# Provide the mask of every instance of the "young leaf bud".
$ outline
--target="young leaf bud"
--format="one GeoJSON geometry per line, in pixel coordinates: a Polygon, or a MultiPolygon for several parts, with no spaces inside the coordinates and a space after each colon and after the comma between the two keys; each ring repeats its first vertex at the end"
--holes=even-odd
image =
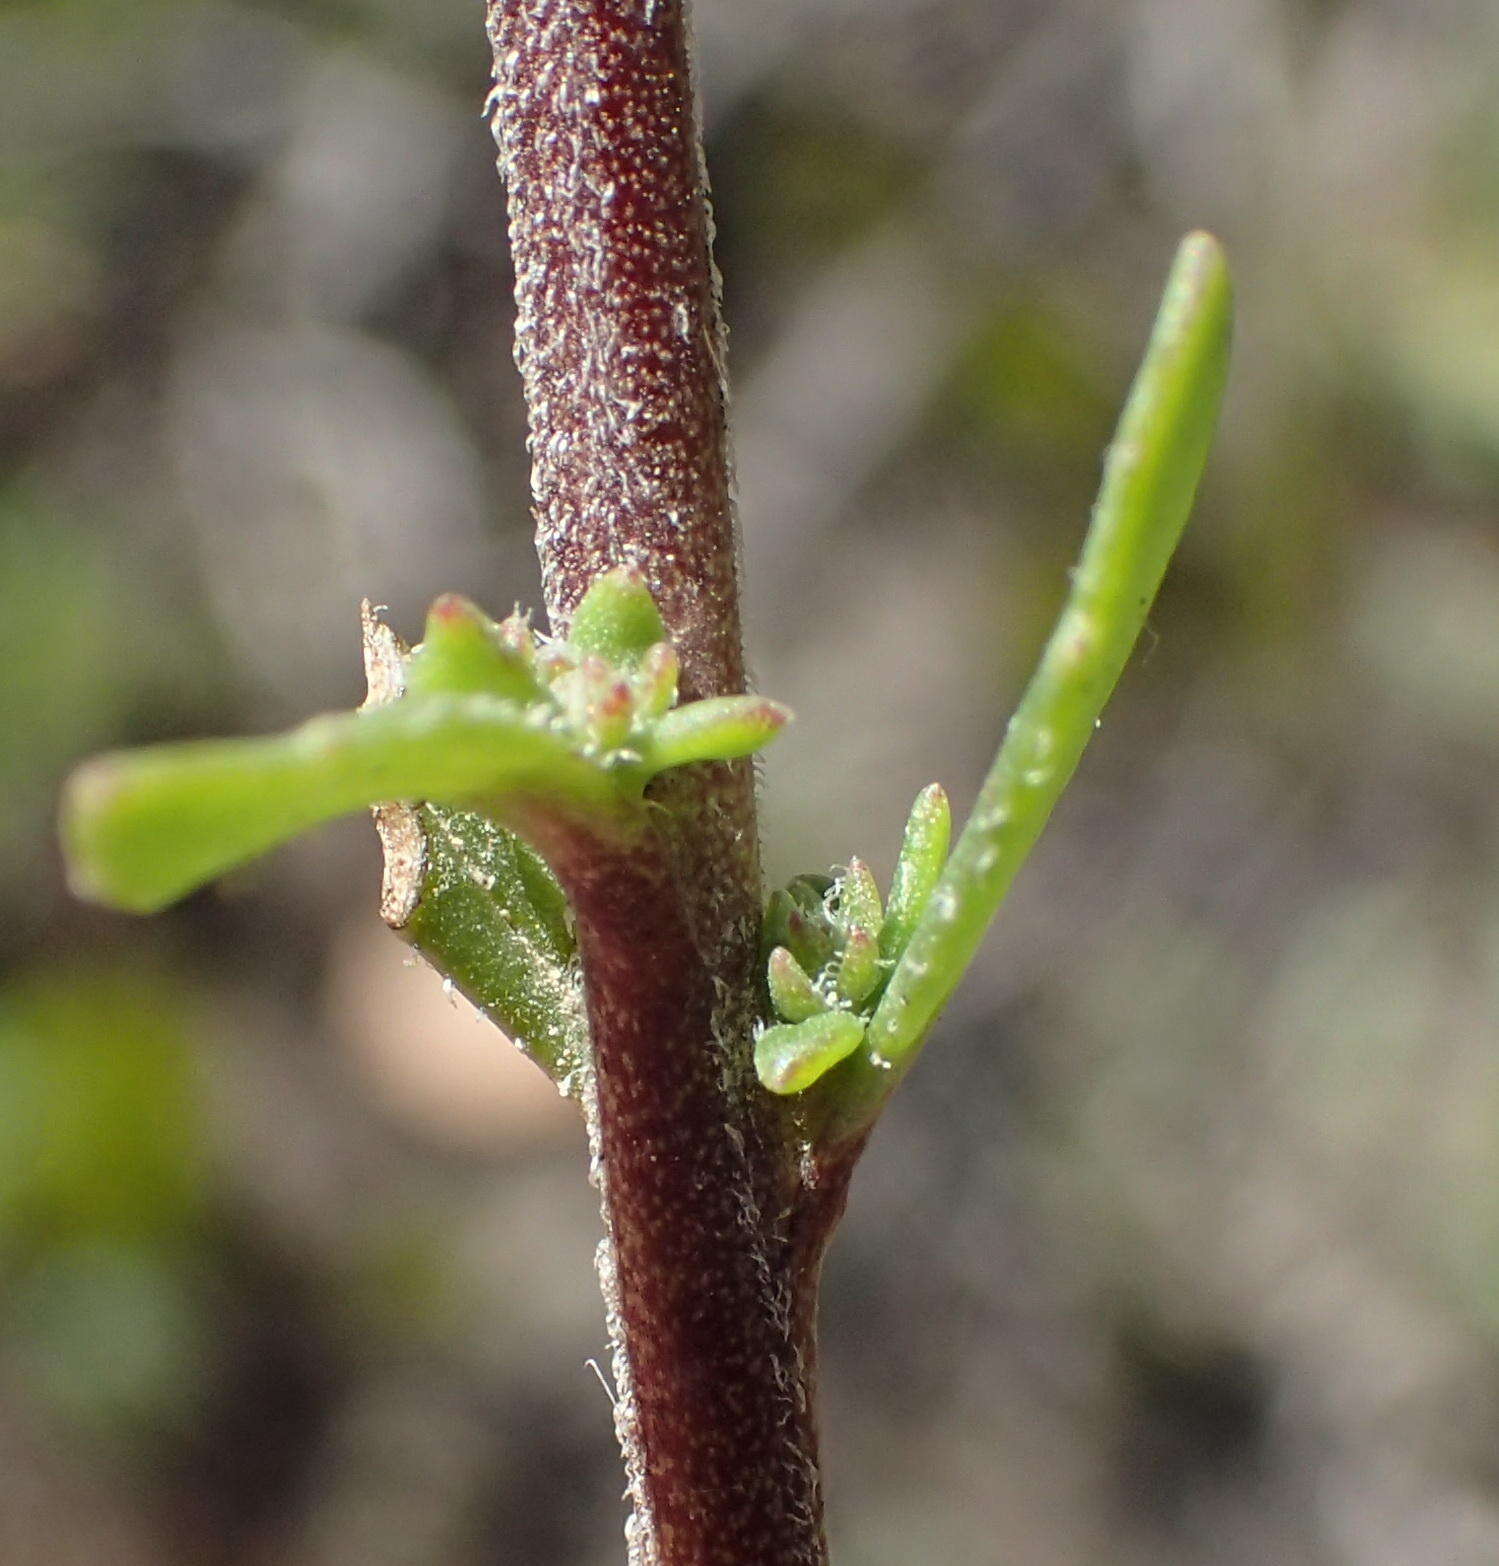
{"type": "Polygon", "coordinates": [[[797,905],[785,888],[778,888],[770,894],[762,927],[761,949],[767,961],[771,952],[778,946],[789,946],[791,933],[790,919],[797,911],[797,905]]]}
{"type": "Polygon", "coordinates": [[[498,626],[460,594],[446,594],[436,599],[429,610],[423,643],[413,651],[406,672],[407,691],[414,696],[483,694],[494,695],[526,705],[535,700],[540,691],[525,660],[506,643],[498,626]]]}
{"type": "Polygon", "coordinates": [[[876,937],[864,928],[857,926],[847,932],[836,966],[836,982],[839,995],[856,1008],[863,1003],[876,987],[881,973],[878,941],[876,937]]]}
{"type": "Polygon", "coordinates": [[[818,872],[804,872],[794,877],[788,884],[787,889],[796,902],[807,911],[819,917],[825,917],[828,896],[835,884],[833,876],[818,872]]]}
{"type": "Polygon", "coordinates": [[[804,970],[810,974],[819,974],[834,957],[834,944],[831,930],[825,918],[810,916],[800,908],[793,906],[787,921],[787,933],[784,943],[804,970]]]}
{"type": "Polygon", "coordinates": [[[634,679],[637,705],[642,716],[649,719],[660,717],[670,709],[676,701],[679,670],[679,659],[670,642],[662,641],[651,645],[641,659],[634,679]]]}
{"type": "Polygon", "coordinates": [[[768,964],[767,984],[772,1004],[777,1014],[786,1022],[802,1022],[829,1009],[827,1001],[789,950],[778,945],[771,953],[768,964]]]}
{"type": "Polygon", "coordinates": [[[616,678],[605,685],[602,690],[591,694],[588,723],[589,734],[594,743],[606,751],[617,749],[625,743],[633,726],[635,714],[634,698],[629,682],[621,678],[616,678]]]}
{"type": "Polygon", "coordinates": [[[666,629],[642,575],[632,567],[619,567],[595,579],[574,611],[569,634],[571,644],[585,654],[597,654],[616,667],[632,671],[652,646],[665,638],[666,629]]]}
{"type": "Polygon", "coordinates": [[[537,644],[528,613],[523,615],[518,610],[497,625],[497,633],[500,643],[529,666],[534,665],[537,653],[537,644]]]}
{"type": "Polygon", "coordinates": [[[859,858],[851,858],[845,873],[837,882],[837,920],[840,925],[849,929],[858,927],[877,939],[883,923],[883,911],[880,893],[872,873],[867,865],[859,858]]]}

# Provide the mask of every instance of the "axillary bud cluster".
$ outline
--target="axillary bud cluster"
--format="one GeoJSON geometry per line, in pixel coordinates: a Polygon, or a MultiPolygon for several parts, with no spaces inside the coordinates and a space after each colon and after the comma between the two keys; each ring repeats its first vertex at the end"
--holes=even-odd
{"type": "Polygon", "coordinates": [[[883,900],[871,869],[857,857],[836,874],[801,874],[770,896],[764,927],[767,997],[776,1020],[758,1036],[755,1055],[757,1073],[764,1086],[779,1094],[800,1093],[861,1048],[871,1017],[933,892],[946,861],[951,815],[944,790],[934,783],[920,793],[910,813],[888,900],[883,900]]]}

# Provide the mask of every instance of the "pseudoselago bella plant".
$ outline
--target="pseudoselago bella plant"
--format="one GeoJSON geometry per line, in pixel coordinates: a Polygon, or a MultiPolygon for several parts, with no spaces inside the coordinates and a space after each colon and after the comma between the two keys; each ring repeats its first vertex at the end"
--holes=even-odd
{"type": "Polygon", "coordinates": [[[518,310],[516,348],[529,410],[536,522],[548,631],[517,615],[497,624],[462,597],[439,598],[414,649],[364,611],[369,699],[358,713],[319,717],[284,736],[171,745],[95,758],[72,777],[63,807],[63,838],[76,891],[129,910],[150,911],[328,817],[373,806],[385,852],[382,915],[580,1103],[589,1131],[605,1221],[600,1272],[619,1395],[615,1416],[634,1507],[627,1531],[631,1566],[813,1566],[826,1560],[815,1422],[817,1279],[855,1164],[887,1098],[909,1068],[1073,771],[1134,644],[1189,510],[1221,399],[1229,331],[1229,283],[1218,245],[1203,233],[1184,240],[1119,428],[1069,597],[952,852],[946,796],[934,784],[915,801],[893,882],[884,894],[857,857],[763,898],[750,755],[777,735],[790,713],[745,689],[725,423],[724,342],[680,0],[490,0],[494,125],[508,197],[518,310]]]}

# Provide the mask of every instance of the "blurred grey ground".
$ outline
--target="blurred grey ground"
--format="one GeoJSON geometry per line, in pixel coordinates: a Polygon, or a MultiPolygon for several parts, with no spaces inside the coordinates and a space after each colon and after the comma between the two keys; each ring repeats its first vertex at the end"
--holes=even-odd
{"type": "MultiPolygon", "coordinates": [[[[758,0],[698,0],[698,32],[731,325],[752,650],[761,683],[800,714],[765,766],[767,866],[774,877],[862,852],[885,872],[910,795],[936,775],[966,804],[1064,585],[1116,411],[1178,234],[1214,227],[1237,268],[1241,327],[1226,423],[1185,549],[1099,739],[964,992],[868,1156],[827,1278],[827,1458],[839,1565],[1474,1566],[1499,1559],[1499,889],[1499,14],[1488,0],[758,0]]],[[[535,598],[500,193],[480,112],[488,69],[477,3],[356,0],[58,2],[0,9],[0,598],[6,633],[0,947],[0,1561],[7,1566],[562,1566],[619,1560],[619,1511],[591,1263],[597,1223],[570,1116],[378,927],[374,837],[356,821],[149,923],[91,913],[61,893],[49,820],[61,771],[98,745],[271,726],[358,698],[357,599],[385,600],[409,632],[432,593],[457,586],[501,610],[535,598]]]]}

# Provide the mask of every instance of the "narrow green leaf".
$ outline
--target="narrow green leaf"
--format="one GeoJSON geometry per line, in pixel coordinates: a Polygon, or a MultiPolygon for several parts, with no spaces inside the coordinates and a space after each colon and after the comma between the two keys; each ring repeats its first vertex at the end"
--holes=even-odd
{"type": "Polygon", "coordinates": [[[634,669],[653,645],[666,638],[665,626],[643,577],[632,567],[619,567],[595,579],[573,613],[568,639],[580,652],[597,654],[619,669],[634,669]]]}
{"type": "Polygon", "coordinates": [[[892,878],[890,896],[881,937],[882,952],[888,958],[900,957],[944,867],[949,844],[951,815],[946,792],[935,782],[921,791],[914,803],[906,825],[899,857],[892,878]]]}
{"type": "Polygon", "coordinates": [[[829,1011],[805,1021],[774,1026],[766,1030],[755,1044],[755,1066],[760,1082],[772,1092],[783,1095],[802,1092],[857,1049],[865,1033],[865,1020],[847,1011],[829,1011]]]}
{"type": "Polygon", "coordinates": [[[641,716],[648,719],[658,718],[671,708],[676,699],[679,675],[679,658],[670,642],[662,641],[651,646],[643,656],[634,677],[637,705],[641,716]]]}
{"type": "Polygon", "coordinates": [[[575,753],[564,738],[529,723],[526,708],[489,696],[402,699],[361,713],[321,716],[282,736],[175,744],[106,755],[86,763],[70,779],[64,795],[62,833],[72,887],[80,895],[133,911],[152,911],[323,820],[387,800],[426,800],[463,806],[524,795],[590,814],[606,824],[626,807],[611,777],[575,753]]]}
{"type": "Polygon", "coordinates": [[[869,1026],[868,1063],[839,1109],[843,1127],[866,1125],[916,1052],[976,950],[984,931],[1067,784],[1130,654],[1190,510],[1221,402],[1231,330],[1231,286],[1218,242],[1199,232],[1183,241],[1169,278],[1152,337],[1107,458],[1102,488],[1066,604],[950,860],[919,920],[869,1026]]]}
{"type": "Polygon", "coordinates": [[[694,702],[666,713],[655,725],[644,748],[643,765],[650,775],[674,766],[709,760],[731,760],[751,755],[774,739],[792,716],[789,709],[777,702],[759,696],[730,696],[694,702]]]}
{"type": "Polygon", "coordinates": [[[880,961],[878,940],[870,931],[857,926],[847,932],[837,961],[836,984],[838,994],[851,1005],[856,1007],[862,1004],[874,990],[880,977],[880,961]]]}
{"type": "Polygon", "coordinates": [[[884,914],[880,892],[874,877],[866,863],[856,857],[851,859],[844,874],[837,882],[838,923],[846,929],[860,928],[877,938],[883,925],[884,914]]]}

